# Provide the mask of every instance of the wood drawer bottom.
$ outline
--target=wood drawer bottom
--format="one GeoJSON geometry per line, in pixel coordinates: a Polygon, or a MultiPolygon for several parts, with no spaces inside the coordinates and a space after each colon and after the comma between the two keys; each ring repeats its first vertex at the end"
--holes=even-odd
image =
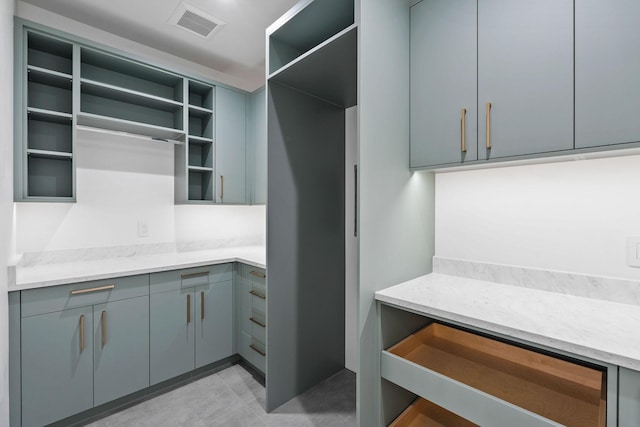
{"type": "Polygon", "coordinates": [[[447,410],[432,403],[425,399],[418,398],[388,426],[391,427],[478,427],[477,425],[447,410]]]}

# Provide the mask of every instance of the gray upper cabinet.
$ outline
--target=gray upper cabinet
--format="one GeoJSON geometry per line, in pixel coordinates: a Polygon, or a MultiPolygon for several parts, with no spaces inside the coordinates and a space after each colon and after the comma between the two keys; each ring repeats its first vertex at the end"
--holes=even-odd
{"type": "Polygon", "coordinates": [[[483,0],[478,2],[478,84],[479,160],[573,149],[573,0],[541,0],[533,2],[526,0],[483,0]]]}
{"type": "Polygon", "coordinates": [[[420,167],[477,160],[477,0],[464,0],[453,2],[445,0],[425,0],[411,7],[411,167],[420,167]]]}
{"type": "Polygon", "coordinates": [[[640,14],[640,2],[632,0],[575,0],[575,136],[576,148],[582,148],[640,141],[640,121],[637,116],[640,109],[640,86],[637,79],[640,74],[640,14]]]}
{"type": "Polygon", "coordinates": [[[621,427],[637,427],[640,423],[640,372],[624,368],[620,368],[619,381],[619,400],[618,404],[619,410],[618,425],[621,427]]]}
{"type": "Polygon", "coordinates": [[[217,117],[215,134],[216,152],[215,166],[216,178],[216,203],[243,204],[247,202],[246,179],[246,131],[247,97],[245,93],[217,86],[216,91],[215,109],[217,117]]]}

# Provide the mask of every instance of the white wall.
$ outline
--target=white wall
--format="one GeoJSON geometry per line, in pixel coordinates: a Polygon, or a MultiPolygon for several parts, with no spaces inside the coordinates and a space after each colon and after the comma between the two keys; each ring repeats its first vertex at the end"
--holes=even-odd
{"type": "Polygon", "coordinates": [[[212,69],[161,51],[84,24],[53,13],[22,1],[18,1],[16,15],[22,18],[62,31],[67,32],[86,39],[122,50],[144,61],[152,61],[156,65],[169,68],[178,72],[191,73],[251,92],[255,87],[244,79],[217,71],[212,69]]]}
{"type": "Polygon", "coordinates": [[[9,424],[8,367],[8,334],[7,263],[12,254],[13,203],[13,180],[12,175],[13,149],[13,16],[15,9],[15,0],[0,0],[0,93],[3,94],[0,101],[0,425],[5,426],[9,424]]]}
{"type": "Polygon", "coordinates": [[[436,255],[461,259],[634,279],[640,279],[640,269],[626,266],[626,240],[628,236],[640,236],[640,156],[621,157],[436,174],[436,255]]]}

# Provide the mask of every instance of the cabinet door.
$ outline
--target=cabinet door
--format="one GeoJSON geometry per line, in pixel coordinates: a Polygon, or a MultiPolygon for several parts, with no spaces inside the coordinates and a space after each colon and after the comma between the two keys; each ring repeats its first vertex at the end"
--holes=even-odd
{"type": "Polygon", "coordinates": [[[149,386],[149,302],[148,295],[94,306],[94,401],[96,406],[145,388],[149,386]]]}
{"type": "Polygon", "coordinates": [[[193,288],[150,294],[150,384],[152,385],[185,373],[194,369],[195,345],[194,341],[195,335],[195,294],[193,288]]]}
{"type": "Polygon", "coordinates": [[[226,281],[196,288],[196,296],[197,300],[195,326],[196,339],[195,367],[198,368],[233,355],[233,290],[232,281],[226,281]]]}
{"type": "Polygon", "coordinates": [[[483,0],[478,3],[478,85],[479,159],[486,159],[573,149],[573,0],[483,0]],[[491,148],[487,150],[487,103],[491,103],[489,126],[491,148]]]}
{"type": "Polygon", "coordinates": [[[640,141],[640,121],[637,116],[640,109],[640,86],[637,79],[640,74],[640,13],[640,2],[632,0],[575,0],[575,118],[576,148],[580,148],[640,141]]]}
{"type": "Polygon", "coordinates": [[[216,107],[215,111],[216,119],[216,132],[215,136],[216,152],[216,202],[220,203],[241,204],[246,204],[246,95],[240,92],[220,87],[216,87],[216,107]]]}
{"type": "Polygon", "coordinates": [[[619,411],[618,422],[620,427],[636,427],[640,425],[640,372],[624,368],[620,368],[619,383],[619,411]]]}
{"type": "Polygon", "coordinates": [[[477,160],[477,0],[452,1],[446,0],[425,0],[411,7],[411,142],[410,167],[417,167],[464,162],[466,160],[477,160]],[[462,109],[466,109],[465,123],[465,148],[462,143],[462,109]]]}
{"type": "Polygon", "coordinates": [[[22,318],[21,336],[22,352],[22,425],[26,427],[45,425],[83,411],[93,407],[93,345],[92,306],[22,318]]]}

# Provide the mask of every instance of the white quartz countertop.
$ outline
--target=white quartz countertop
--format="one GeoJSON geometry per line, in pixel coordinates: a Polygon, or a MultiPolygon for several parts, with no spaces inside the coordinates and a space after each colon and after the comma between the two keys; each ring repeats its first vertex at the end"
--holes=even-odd
{"type": "Polygon", "coordinates": [[[231,262],[239,262],[266,269],[266,252],[264,246],[241,247],[155,254],[108,258],[100,260],[53,263],[24,267],[18,266],[15,271],[15,283],[10,283],[8,288],[10,292],[15,291],[117,277],[217,264],[231,262]]]}
{"type": "Polygon", "coordinates": [[[634,305],[480,280],[446,274],[434,273],[376,292],[376,299],[383,302],[429,316],[452,321],[574,354],[640,371],[640,305],[634,305]]]}

